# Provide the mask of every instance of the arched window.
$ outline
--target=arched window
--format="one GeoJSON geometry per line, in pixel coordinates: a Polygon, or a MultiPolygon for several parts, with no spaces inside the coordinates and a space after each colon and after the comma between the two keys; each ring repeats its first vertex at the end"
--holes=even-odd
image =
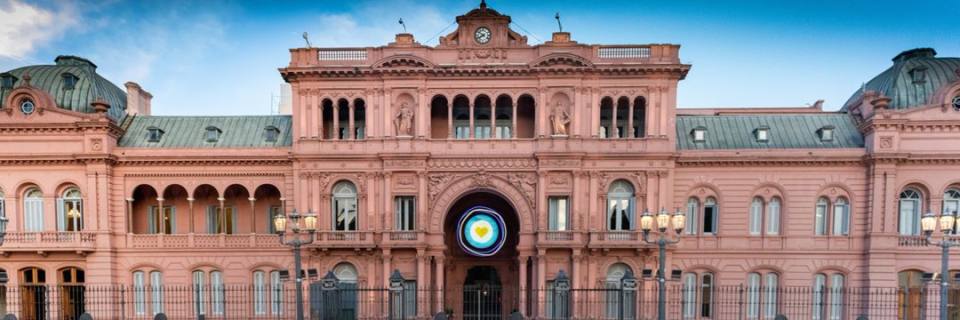
{"type": "Polygon", "coordinates": [[[749,231],[751,235],[759,235],[761,234],[763,210],[764,203],[762,198],[758,197],[754,197],[750,209],[750,226],[749,231]]]}
{"type": "Polygon", "coordinates": [[[5,202],[5,194],[0,189],[0,218],[4,218],[6,217],[5,202]]]}
{"type": "Polygon", "coordinates": [[[339,281],[339,288],[346,289],[341,296],[341,303],[335,308],[339,308],[340,314],[356,314],[358,309],[357,300],[358,276],[358,271],[352,264],[344,262],[336,265],[332,271],[339,281]]]}
{"type": "Polygon", "coordinates": [[[141,271],[135,271],[133,274],[133,306],[134,314],[141,316],[146,314],[146,285],[145,272],[141,271]]]}
{"type": "Polygon", "coordinates": [[[199,270],[192,272],[193,292],[193,301],[195,314],[200,315],[206,314],[206,303],[207,299],[206,295],[207,291],[206,276],[204,271],[199,270]]]}
{"type": "Polygon", "coordinates": [[[617,180],[612,183],[609,188],[607,198],[608,226],[608,230],[613,231],[619,231],[632,230],[634,223],[634,204],[635,200],[634,195],[634,188],[629,182],[622,180],[617,180]]]}
{"type": "Polygon", "coordinates": [[[339,231],[354,231],[358,230],[357,215],[357,190],[353,183],[346,181],[342,181],[333,186],[333,190],[332,209],[334,230],[339,231]]]}
{"type": "Polygon", "coordinates": [[[767,209],[765,218],[766,220],[766,235],[778,235],[780,227],[781,222],[780,221],[781,201],[779,197],[773,197],[767,205],[767,209]]]}
{"type": "Polygon", "coordinates": [[[159,271],[150,271],[150,285],[151,299],[152,311],[153,315],[155,315],[164,312],[163,305],[163,286],[162,273],[159,271]]]}
{"type": "Polygon", "coordinates": [[[922,207],[922,200],[921,193],[915,189],[909,188],[901,192],[899,199],[899,231],[901,235],[920,235],[920,218],[922,207]]]}
{"type": "Polygon", "coordinates": [[[159,271],[153,271],[149,272],[149,279],[146,278],[147,273],[143,271],[134,271],[133,277],[134,314],[138,315],[145,315],[148,303],[147,298],[147,293],[149,293],[149,303],[153,315],[163,312],[163,292],[162,273],[159,271]]]}
{"type": "Polygon", "coordinates": [[[848,235],[850,227],[850,206],[848,200],[843,197],[839,197],[834,204],[833,217],[833,235],[848,235]]]}
{"type": "Polygon", "coordinates": [[[777,273],[770,272],[768,273],[752,272],[747,274],[747,290],[746,295],[747,319],[774,319],[778,311],[778,293],[779,277],[777,273]]]}
{"type": "Polygon", "coordinates": [[[696,319],[709,318],[713,316],[713,299],[714,277],[712,273],[706,273],[698,274],[693,272],[684,274],[683,281],[683,307],[682,311],[683,319],[696,319]]]}
{"type": "Polygon", "coordinates": [[[57,217],[58,231],[78,231],[82,230],[82,218],[83,214],[82,197],[80,191],[76,187],[72,187],[65,190],[62,195],[57,201],[57,217]]]}
{"type": "Polygon", "coordinates": [[[264,271],[256,270],[253,274],[253,286],[254,294],[253,305],[254,315],[262,315],[266,314],[266,291],[265,286],[266,278],[264,271]]]}
{"type": "Polygon", "coordinates": [[[898,285],[899,289],[898,300],[898,315],[897,319],[912,320],[920,320],[924,304],[923,299],[924,284],[922,271],[914,270],[903,271],[898,273],[898,285]]]}
{"type": "MultiPolygon", "coordinates": [[[[944,193],[943,208],[942,213],[956,216],[960,215],[957,211],[960,211],[960,190],[950,188],[944,193]]],[[[954,233],[957,233],[958,229],[954,229],[954,233]]],[[[954,228],[960,228],[960,225],[959,225],[954,228]]],[[[2,206],[1,202],[0,206],[2,206]]]]}
{"type": "Polygon", "coordinates": [[[700,203],[698,199],[694,197],[690,197],[687,202],[687,208],[685,224],[685,234],[698,234],[699,216],[699,209],[700,203]]]}
{"type": "Polygon", "coordinates": [[[271,293],[270,297],[271,305],[271,315],[283,315],[283,284],[280,278],[280,272],[276,270],[270,272],[270,287],[271,293]]]}
{"type": "MultiPolygon", "coordinates": [[[[624,319],[634,318],[634,303],[635,291],[622,291],[622,296],[620,290],[609,290],[606,295],[606,314],[608,318],[616,318],[622,313],[624,319]]],[[[607,289],[620,289],[622,285],[622,279],[628,272],[632,274],[632,270],[628,265],[621,263],[617,263],[612,265],[608,268],[605,281],[605,285],[607,289]]]]}
{"type": "Polygon", "coordinates": [[[356,268],[352,264],[348,263],[341,263],[336,265],[333,271],[338,280],[343,283],[357,283],[358,279],[358,273],[356,268]]]}
{"type": "Polygon", "coordinates": [[[844,307],[843,300],[843,294],[845,282],[845,275],[838,273],[830,274],[820,273],[815,274],[812,289],[811,312],[811,320],[818,320],[827,319],[834,320],[843,318],[843,311],[844,307]]]}
{"type": "Polygon", "coordinates": [[[21,305],[21,315],[23,319],[47,319],[50,306],[48,304],[49,294],[47,291],[45,270],[35,267],[29,267],[20,270],[21,287],[19,288],[23,297],[29,297],[28,299],[24,299],[21,305]]]}
{"type": "Polygon", "coordinates": [[[23,206],[24,210],[24,230],[28,232],[40,232],[44,230],[43,221],[43,197],[42,193],[39,189],[32,187],[27,190],[24,194],[23,206]]]}
{"type": "Polygon", "coordinates": [[[826,218],[829,202],[826,197],[820,197],[817,201],[815,211],[815,235],[826,235],[827,227],[827,222],[826,218]]]}
{"type": "Polygon", "coordinates": [[[719,218],[718,205],[716,199],[713,197],[709,197],[704,201],[703,216],[703,234],[715,234],[718,232],[719,218]]]}
{"type": "Polygon", "coordinates": [[[225,310],[225,297],[223,276],[221,271],[212,271],[210,274],[211,305],[211,313],[215,315],[223,315],[225,310]]]}

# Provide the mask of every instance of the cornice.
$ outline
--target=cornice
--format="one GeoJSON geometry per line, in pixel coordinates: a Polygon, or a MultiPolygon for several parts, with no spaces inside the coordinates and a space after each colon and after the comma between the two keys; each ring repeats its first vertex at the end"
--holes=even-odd
{"type": "Polygon", "coordinates": [[[18,156],[7,156],[0,158],[0,165],[7,166],[13,166],[36,165],[40,166],[47,165],[79,165],[103,163],[112,164],[116,163],[116,157],[108,154],[74,154],[72,155],[40,155],[18,156]]]}
{"type": "Polygon", "coordinates": [[[286,176],[286,172],[265,172],[261,171],[257,172],[241,172],[237,171],[227,172],[198,172],[194,171],[192,172],[139,172],[122,174],[125,177],[235,177],[281,177],[286,176]]]}
{"type": "Polygon", "coordinates": [[[425,75],[441,77],[529,76],[544,75],[568,75],[573,74],[619,76],[651,75],[652,74],[673,76],[679,79],[684,79],[690,68],[690,65],[682,64],[624,64],[606,65],[600,64],[590,67],[565,66],[546,68],[531,67],[527,65],[519,65],[491,64],[487,65],[462,65],[451,67],[442,66],[434,68],[372,68],[368,66],[358,67],[296,67],[284,68],[280,70],[286,77],[297,77],[310,76],[326,78],[348,78],[368,76],[404,76],[425,75]]]}
{"type": "Polygon", "coordinates": [[[281,157],[246,158],[238,157],[220,157],[186,158],[172,158],[150,157],[139,156],[137,157],[124,157],[117,160],[118,167],[127,166],[186,166],[190,165],[203,166],[289,166],[292,168],[292,160],[286,156],[281,157]]]}
{"type": "Polygon", "coordinates": [[[840,165],[853,165],[860,166],[865,165],[864,158],[857,156],[827,157],[811,157],[807,158],[797,157],[760,157],[726,156],[690,157],[680,156],[675,162],[677,168],[702,167],[733,167],[756,166],[790,166],[797,167],[827,165],[837,166],[840,165]]]}

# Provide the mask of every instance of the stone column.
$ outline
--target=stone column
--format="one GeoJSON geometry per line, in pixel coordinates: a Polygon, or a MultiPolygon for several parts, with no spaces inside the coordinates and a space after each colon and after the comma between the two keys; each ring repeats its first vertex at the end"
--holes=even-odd
{"type": "Polygon", "coordinates": [[[444,262],[445,256],[439,255],[434,257],[436,275],[435,276],[436,298],[436,312],[444,312],[444,299],[445,281],[444,277],[445,273],[445,266],[444,262]]]}
{"type": "MultiPolygon", "coordinates": [[[[421,232],[425,232],[427,230],[427,226],[429,222],[429,214],[427,208],[429,208],[430,202],[429,204],[427,185],[428,184],[426,171],[420,171],[417,173],[418,179],[418,194],[414,205],[417,213],[416,225],[414,229],[421,232]]],[[[417,239],[421,241],[424,239],[417,239]]]]}
{"type": "Polygon", "coordinates": [[[451,100],[447,99],[446,98],[447,104],[447,116],[448,134],[448,138],[453,139],[455,136],[455,130],[453,126],[453,104],[451,100]]]}
{"type": "Polygon", "coordinates": [[[421,137],[425,137],[429,136],[429,125],[430,115],[428,106],[428,102],[426,98],[426,90],[422,89],[418,89],[418,108],[414,116],[416,126],[415,132],[412,133],[412,136],[421,137]]]}
{"type": "Polygon", "coordinates": [[[475,118],[475,114],[474,109],[475,105],[474,101],[470,101],[469,104],[469,133],[468,137],[473,140],[475,131],[474,126],[475,118]]]}
{"type": "MultiPolygon", "coordinates": [[[[133,203],[135,199],[133,198],[127,198],[126,200],[127,204],[126,209],[127,207],[127,233],[133,233],[133,203]]],[[[14,224],[10,223],[12,224],[8,224],[8,228],[11,226],[16,226],[19,224],[14,224]]]]}
{"type": "Polygon", "coordinates": [[[382,254],[383,266],[383,270],[382,277],[381,281],[384,288],[389,288],[389,280],[392,269],[391,265],[392,259],[391,250],[388,248],[384,248],[382,254]]]}
{"type": "Polygon", "coordinates": [[[545,314],[545,303],[546,275],[546,249],[539,249],[536,257],[537,265],[537,280],[533,289],[537,293],[536,296],[537,316],[542,318],[545,314]]]}
{"type": "Polygon", "coordinates": [[[255,203],[256,199],[253,197],[249,197],[248,200],[250,204],[251,220],[251,233],[256,233],[256,219],[257,221],[256,214],[255,203]]]}
{"type": "Polygon", "coordinates": [[[527,262],[530,257],[522,255],[518,257],[519,284],[519,310],[526,318],[527,314],[526,302],[527,296],[527,262]]]}
{"type": "Polygon", "coordinates": [[[393,208],[391,204],[392,196],[391,192],[392,176],[392,172],[383,172],[383,204],[384,208],[382,212],[384,212],[384,216],[383,220],[385,221],[385,225],[380,229],[385,230],[395,230],[396,223],[394,222],[395,214],[393,208]]]}
{"type": "Polygon", "coordinates": [[[317,114],[316,118],[318,122],[317,126],[316,126],[319,132],[316,136],[320,139],[323,139],[324,133],[323,105],[322,100],[320,102],[318,94],[313,96],[314,105],[316,106],[317,114]]]}
{"type": "MultiPolygon", "coordinates": [[[[417,260],[417,279],[416,277],[417,284],[416,289],[419,292],[423,292],[426,287],[427,281],[426,261],[425,250],[423,249],[418,249],[416,258],[417,260]]],[[[422,298],[418,296],[416,301],[418,313],[417,311],[418,316],[422,317],[426,317],[428,308],[425,304],[420,302],[422,298]]],[[[421,301],[428,301],[428,299],[425,299],[421,301]]]]}
{"type": "Polygon", "coordinates": [[[347,137],[352,140],[356,138],[355,133],[355,105],[353,100],[348,102],[349,117],[348,115],[348,127],[349,131],[347,137]]]}
{"type": "Polygon", "coordinates": [[[220,222],[221,234],[227,233],[226,219],[225,204],[225,198],[221,197],[218,197],[220,213],[220,222]]]}
{"type": "Polygon", "coordinates": [[[628,112],[627,127],[626,134],[628,138],[630,138],[634,137],[633,122],[633,116],[635,105],[631,105],[632,101],[628,101],[627,108],[628,106],[628,112]]]}
{"type": "Polygon", "coordinates": [[[618,100],[613,100],[612,103],[611,129],[608,133],[608,138],[619,138],[619,131],[617,126],[618,100]]]}
{"type": "Polygon", "coordinates": [[[337,101],[333,103],[333,121],[334,131],[331,137],[331,139],[338,140],[340,139],[339,132],[340,132],[339,111],[339,101],[337,101]]]}
{"type": "Polygon", "coordinates": [[[195,232],[195,228],[194,226],[195,222],[194,209],[194,203],[195,199],[191,197],[187,198],[189,210],[189,233],[193,233],[195,232]]]}
{"type": "Polygon", "coordinates": [[[157,219],[159,224],[157,228],[159,234],[165,234],[166,232],[165,222],[166,218],[164,214],[163,206],[164,198],[158,196],[157,200],[158,204],[157,211],[157,219]]]}
{"type": "Polygon", "coordinates": [[[496,135],[496,100],[492,100],[494,101],[491,101],[491,106],[490,111],[491,109],[490,128],[490,134],[489,138],[492,139],[497,138],[496,135]]]}
{"type": "Polygon", "coordinates": [[[519,101],[519,96],[514,103],[513,102],[511,121],[512,121],[511,126],[511,138],[516,138],[518,137],[517,132],[517,113],[519,101]]]}
{"type": "MultiPolygon", "coordinates": [[[[582,289],[584,288],[581,283],[581,265],[583,258],[579,249],[572,251],[571,280],[571,287],[574,289],[582,289]]],[[[575,318],[579,315],[580,311],[577,307],[580,305],[576,301],[580,300],[579,293],[575,290],[570,290],[570,296],[571,306],[572,308],[571,313],[575,318]]]]}

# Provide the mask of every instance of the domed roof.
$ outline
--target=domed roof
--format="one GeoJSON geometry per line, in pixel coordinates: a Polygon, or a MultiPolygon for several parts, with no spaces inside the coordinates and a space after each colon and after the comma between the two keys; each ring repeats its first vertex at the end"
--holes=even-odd
{"type": "Polygon", "coordinates": [[[58,56],[53,65],[39,65],[27,66],[0,73],[0,78],[13,78],[13,88],[0,87],[0,101],[3,101],[12,90],[25,85],[24,76],[29,73],[30,85],[49,93],[60,108],[83,113],[96,113],[91,104],[100,97],[110,105],[108,116],[119,122],[126,114],[126,92],[108,80],[96,73],[97,66],[89,60],[74,56],[58,56]],[[64,80],[72,76],[74,81],[64,80]],[[67,86],[73,81],[73,89],[67,86]]]}
{"type": "Polygon", "coordinates": [[[930,98],[937,90],[958,80],[960,71],[960,58],[937,58],[935,49],[927,48],[919,48],[902,52],[892,59],[895,64],[863,85],[861,89],[854,93],[841,110],[846,110],[859,101],[865,91],[876,91],[891,99],[889,109],[907,109],[928,104],[930,98]]]}

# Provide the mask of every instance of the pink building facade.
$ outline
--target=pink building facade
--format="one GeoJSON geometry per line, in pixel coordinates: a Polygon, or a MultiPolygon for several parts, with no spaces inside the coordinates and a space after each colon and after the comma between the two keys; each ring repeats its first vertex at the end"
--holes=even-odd
{"type": "Polygon", "coordinates": [[[385,287],[395,269],[414,287],[430,293],[416,309],[421,316],[459,308],[456,296],[466,285],[491,284],[513,289],[502,297],[503,306],[532,317],[545,315],[543,291],[562,270],[575,288],[596,288],[618,281],[626,271],[657,270],[657,247],[643,243],[638,223],[643,212],[683,211],[688,219],[679,244],[668,248],[666,269],[683,272],[678,282],[696,289],[727,285],[893,287],[914,286],[921,273],[939,271],[940,251],[923,243],[918,221],[925,212],[956,212],[960,201],[960,58],[938,58],[932,49],[914,49],[897,56],[892,67],[864,85],[838,112],[822,111],[822,102],[799,108],[677,109],[677,85],[692,67],[680,61],[680,45],[586,45],[561,31],[539,46],[508,27],[511,18],[483,5],[457,18],[458,27],[433,47],[421,45],[409,34],[398,34],[395,42],[372,48],[291,48],[291,63],[278,71],[293,88],[293,115],[255,116],[152,116],[149,93],[130,81],[122,89],[97,75],[94,63],[78,57],[60,56],[55,65],[28,66],[2,73],[0,144],[2,214],[11,220],[0,253],[0,268],[9,278],[7,285],[119,284],[182,285],[201,283],[251,284],[278,281],[276,271],[292,269],[293,256],[273,232],[271,216],[294,210],[318,214],[316,240],[304,247],[304,266],[365,287],[385,287]],[[502,248],[487,257],[468,253],[458,239],[464,213],[476,206],[486,206],[502,217],[502,248]]]}

